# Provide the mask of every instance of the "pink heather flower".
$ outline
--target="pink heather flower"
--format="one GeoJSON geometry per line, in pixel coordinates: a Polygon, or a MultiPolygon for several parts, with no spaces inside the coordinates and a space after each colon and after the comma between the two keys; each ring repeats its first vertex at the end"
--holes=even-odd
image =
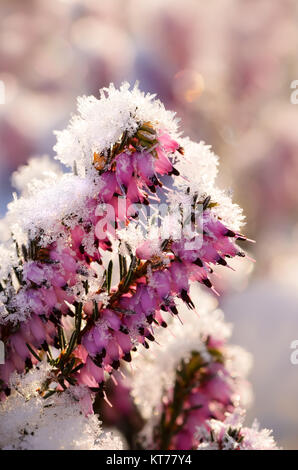
{"type": "Polygon", "coordinates": [[[127,189],[130,182],[132,178],[134,169],[133,160],[130,154],[128,153],[120,153],[116,158],[116,177],[119,187],[124,189],[124,192],[127,192],[127,189]]]}
{"type": "Polygon", "coordinates": [[[238,383],[231,375],[224,365],[216,361],[216,356],[208,363],[203,361],[191,375],[187,382],[183,383],[183,378],[188,376],[187,368],[193,369],[192,360],[179,366],[177,374],[177,379],[174,387],[175,395],[173,390],[168,391],[168,395],[162,406],[161,416],[166,416],[165,421],[155,428],[153,435],[153,448],[190,450],[199,444],[196,431],[199,426],[204,427],[206,422],[211,418],[215,418],[223,421],[225,412],[232,411],[238,403],[237,399],[238,383]],[[172,415],[177,408],[179,411],[176,416],[176,420],[173,422],[172,415]]]}
{"type": "Polygon", "coordinates": [[[27,347],[24,339],[20,333],[18,333],[13,335],[11,339],[10,344],[14,352],[18,355],[25,361],[30,355],[29,351],[27,347]]]}
{"type": "Polygon", "coordinates": [[[225,368],[222,364],[215,363],[211,365],[208,369],[208,374],[210,374],[211,380],[207,380],[206,385],[202,388],[206,394],[211,400],[215,400],[225,405],[229,405],[232,400],[232,386],[229,374],[225,368]]]}

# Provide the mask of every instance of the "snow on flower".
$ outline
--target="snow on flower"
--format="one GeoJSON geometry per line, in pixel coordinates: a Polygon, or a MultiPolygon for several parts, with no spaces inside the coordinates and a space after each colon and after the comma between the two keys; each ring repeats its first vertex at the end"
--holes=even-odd
{"type": "MultiPolygon", "coordinates": [[[[0,404],[1,419],[0,424],[0,448],[6,450],[122,450],[124,445],[118,433],[105,432],[100,428],[100,424],[95,415],[86,416],[78,405],[79,390],[73,391],[71,390],[64,394],[54,396],[45,401],[37,392],[44,381],[49,371],[47,365],[43,364],[37,368],[32,369],[26,376],[14,376],[14,391],[8,399],[0,404]]],[[[85,392],[81,391],[81,398],[85,392]]]]}
{"type": "Polygon", "coordinates": [[[57,138],[56,150],[58,159],[71,168],[75,160],[81,171],[92,166],[92,157],[95,152],[99,154],[118,141],[125,130],[130,135],[134,134],[142,123],[149,121],[158,129],[169,132],[176,138],[177,134],[177,120],[174,113],[166,110],[161,102],[155,99],[155,95],[146,94],[140,91],[136,84],[131,91],[129,83],[124,83],[118,90],[112,85],[108,88],[103,88],[100,92],[100,100],[92,96],[78,98],[78,114],[73,117],[67,130],[56,132],[57,138]]]}
{"type": "Polygon", "coordinates": [[[59,164],[52,159],[48,155],[44,155],[39,157],[38,156],[30,158],[27,164],[22,166],[12,174],[12,184],[21,194],[25,194],[27,191],[32,193],[37,189],[34,186],[46,181],[48,182],[50,180],[54,182],[56,177],[62,175],[62,170],[59,164]]]}
{"type": "Polygon", "coordinates": [[[224,421],[212,419],[207,422],[208,429],[204,428],[199,428],[197,432],[197,436],[200,441],[198,448],[198,450],[279,450],[279,449],[275,442],[271,431],[267,429],[260,429],[256,420],[250,428],[243,425],[245,417],[244,411],[240,409],[236,409],[233,413],[227,413],[224,421]]]}

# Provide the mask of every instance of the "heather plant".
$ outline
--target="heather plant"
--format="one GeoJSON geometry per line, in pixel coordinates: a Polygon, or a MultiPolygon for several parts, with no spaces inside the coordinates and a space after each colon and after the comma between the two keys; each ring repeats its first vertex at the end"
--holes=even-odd
{"type": "MultiPolygon", "coordinates": [[[[0,338],[5,347],[5,362],[0,367],[0,388],[1,406],[0,443],[3,448],[72,448],[117,449],[127,445],[118,434],[106,432],[96,403],[100,398],[112,407],[107,387],[108,381],[113,380],[121,395],[124,381],[126,391],[118,403],[121,409],[132,399],[143,419],[143,428],[135,438],[135,445],[147,449],[199,449],[208,444],[215,421],[221,423],[224,431],[231,416],[248,403],[249,388],[246,379],[251,357],[240,348],[228,346],[229,327],[223,322],[223,314],[212,305],[212,297],[216,296],[216,271],[218,265],[229,270],[232,258],[248,256],[238,244],[248,241],[241,231],[244,218],[238,205],[232,202],[231,195],[216,186],[218,158],[204,142],[195,143],[180,133],[175,113],[166,110],[156,98],[124,83],[119,90],[112,86],[100,91],[100,100],[92,96],[79,98],[77,115],[73,116],[66,130],[57,132],[56,159],[69,169],[65,172],[47,157],[32,160],[12,176],[18,193],[9,205],[7,215],[1,223],[6,240],[1,247],[1,277],[0,338]]],[[[247,431],[238,422],[232,436],[237,443],[251,436],[253,448],[276,447],[266,433],[247,431]]],[[[222,429],[217,436],[218,448],[225,448],[222,429]]]]}

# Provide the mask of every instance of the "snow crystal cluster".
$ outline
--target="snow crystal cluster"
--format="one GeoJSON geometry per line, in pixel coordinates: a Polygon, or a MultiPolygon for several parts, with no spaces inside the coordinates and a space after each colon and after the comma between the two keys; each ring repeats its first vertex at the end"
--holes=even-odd
{"type": "Polygon", "coordinates": [[[4,450],[113,450],[122,450],[124,445],[118,433],[108,432],[103,432],[98,419],[95,415],[85,415],[78,405],[77,394],[84,394],[84,390],[71,390],[63,394],[53,396],[47,400],[40,397],[38,391],[47,377],[49,370],[47,365],[43,364],[24,375],[15,375],[12,379],[14,383],[13,392],[8,399],[0,404],[0,448],[4,450]]]}

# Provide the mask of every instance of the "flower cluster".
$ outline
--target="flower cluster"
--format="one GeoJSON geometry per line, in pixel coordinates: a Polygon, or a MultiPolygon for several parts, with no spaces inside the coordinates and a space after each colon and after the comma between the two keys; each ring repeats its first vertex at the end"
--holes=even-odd
{"type": "MultiPolygon", "coordinates": [[[[16,195],[2,224],[10,234],[1,248],[0,337],[5,346],[5,363],[0,366],[0,395],[2,399],[16,392],[10,381],[15,371],[21,374],[37,368],[46,358],[50,369],[40,386],[38,403],[45,398],[59,401],[61,393],[74,395],[85,415],[92,414],[94,395],[106,397],[105,382],[121,367],[121,361],[130,362],[139,345],[148,350],[160,328],[165,328],[187,306],[195,319],[195,306],[190,290],[191,284],[201,284],[215,292],[212,275],[215,264],[227,267],[230,258],[246,256],[235,242],[247,240],[239,231],[243,220],[240,208],[231,202],[230,196],[216,187],[217,158],[204,143],[196,144],[179,134],[175,116],[153,97],[125,84],[118,90],[112,87],[102,90],[100,99],[85,97],[79,99],[77,116],[73,117],[67,130],[57,133],[56,158],[73,170],[65,174],[44,159],[40,169],[34,160],[13,177],[21,196],[16,195]]],[[[172,448],[193,447],[195,427],[210,417],[223,418],[225,411],[233,411],[236,400],[233,379],[227,369],[223,352],[224,342],[217,336],[204,332],[200,336],[200,346],[186,351],[188,356],[184,358],[180,349],[176,383],[183,393],[180,413],[171,415],[177,386],[171,391],[162,416],[167,436],[167,444],[160,438],[159,445],[172,448]],[[168,420],[175,429],[168,432],[168,420]]]]}
{"type": "MultiPolygon", "coordinates": [[[[2,283],[1,338],[6,344],[6,363],[1,368],[2,391],[7,394],[9,377],[13,370],[21,372],[40,359],[40,352],[45,351],[57,372],[58,391],[75,383],[87,385],[94,392],[104,383],[104,374],[119,368],[120,360],[131,361],[131,352],[139,343],[148,349],[148,341],[154,341],[152,324],[164,326],[163,312],[178,313],[174,299],[181,298],[192,309],[194,304],[189,296],[190,280],[199,282],[212,289],[211,264],[227,265],[226,258],[245,255],[235,244],[235,240],[245,238],[220,220],[218,202],[204,189],[205,174],[198,187],[176,168],[184,168],[184,159],[199,160],[204,157],[204,166],[216,166],[216,160],[212,153],[203,146],[203,152],[187,142],[185,155],[175,128],[175,119],[151,96],[145,96],[136,88],[131,92],[125,84],[120,90],[110,89],[102,92],[101,99],[83,98],[79,103],[80,116],[74,118],[66,131],[58,134],[57,153],[61,161],[67,164],[70,158],[74,158],[74,173],[48,180],[25,186],[28,193],[11,204],[6,221],[11,223],[16,251],[12,269],[7,269],[2,283]],[[181,208],[182,201],[191,207],[190,221],[195,230],[164,238],[160,226],[153,238],[136,238],[138,243],[131,246],[125,237],[131,238],[131,232],[136,229],[136,211],[132,208],[151,205],[153,198],[166,196],[169,203],[173,191],[176,207],[181,208]],[[119,284],[112,285],[113,260],[104,267],[104,253],[113,251],[117,240],[121,246],[119,257],[119,284]],[[50,349],[52,345],[60,351],[58,358],[52,359],[50,349]],[[197,206],[203,207],[198,218],[197,206]]],[[[165,218],[177,220],[171,208],[165,218]]]]}

